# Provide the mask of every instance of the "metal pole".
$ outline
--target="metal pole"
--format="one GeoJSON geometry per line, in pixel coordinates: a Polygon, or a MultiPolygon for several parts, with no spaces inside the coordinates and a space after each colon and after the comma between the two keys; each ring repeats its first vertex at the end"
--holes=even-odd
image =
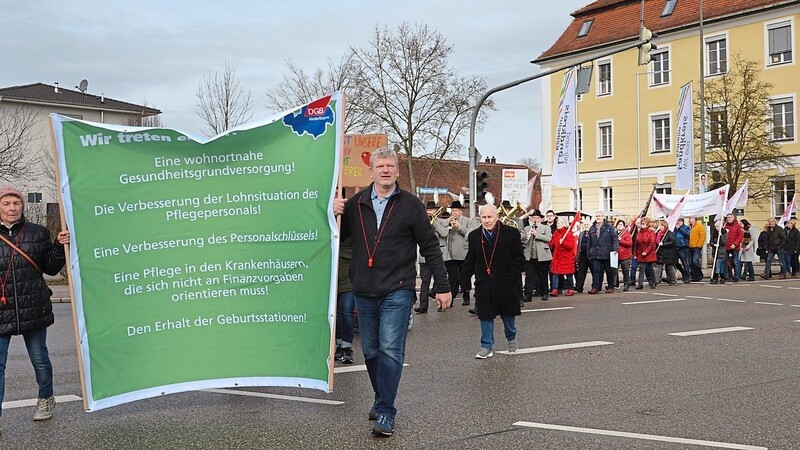
{"type": "Polygon", "coordinates": [[[477,162],[477,149],[475,145],[475,135],[477,119],[480,109],[487,99],[493,94],[561,71],[576,66],[601,58],[642,46],[646,41],[638,40],[615,50],[610,50],[576,62],[567,66],[560,67],[543,72],[489,89],[477,102],[472,112],[469,137],[469,183],[470,203],[469,210],[472,217],[476,217],[477,196],[475,180],[474,176],[477,162]]]}
{"type": "Polygon", "coordinates": [[[706,147],[705,138],[705,115],[706,111],[705,107],[704,88],[704,68],[705,62],[704,53],[705,49],[704,40],[704,31],[703,0],[700,0],[699,12],[700,16],[699,20],[700,50],[700,86],[699,90],[700,94],[700,145],[701,167],[700,172],[701,174],[706,173],[705,160],[705,151],[706,147]]]}
{"type": "Polygon", "coordinates": [[[642,208],[641,202],[641,145],[640,104],[640,78],[641,72],[636,74],[636,113],[637,135],[637,198],[638,206],[637,210],[642,208]]]}

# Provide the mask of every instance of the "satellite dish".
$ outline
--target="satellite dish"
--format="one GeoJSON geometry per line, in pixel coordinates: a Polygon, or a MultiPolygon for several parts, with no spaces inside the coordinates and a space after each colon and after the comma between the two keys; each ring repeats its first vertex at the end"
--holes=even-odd
{"type": "Polygon", "coordinates": [[[85,93],[88,87],[88,80],[84,79],[79,83],[78,89],[83,93],[85,93]]]}

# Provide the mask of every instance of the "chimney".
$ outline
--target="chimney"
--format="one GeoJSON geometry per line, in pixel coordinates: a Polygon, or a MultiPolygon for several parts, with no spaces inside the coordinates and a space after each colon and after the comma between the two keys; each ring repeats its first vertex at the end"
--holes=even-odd
{"type": "Polygon", "coordinates": [[[57,80],[54,84],[54,91],[55,93],[59,93],[59,83],[57,80]]]}
{"type": "Polygon", "coordinates": [[[493,156],[491,157],[491,161],[489,161],[493,164],[496,164],[496,158],[497,157],[493,156]]]}
{"type": "Polygon", "coordinates": [[[104,103],[105,98],[104,97],[104,93],[101,93],[100,102],[103,103],[104,103]]]}
{"type": "Polygon", "coordinates": [[[489,163],[491,162],[490,157],[487,156],[485,159],[485,163],[489,163]]]}

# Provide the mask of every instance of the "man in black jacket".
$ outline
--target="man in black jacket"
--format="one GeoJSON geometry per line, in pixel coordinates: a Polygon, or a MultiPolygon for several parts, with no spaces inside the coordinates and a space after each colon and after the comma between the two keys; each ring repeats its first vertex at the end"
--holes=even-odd
{"type": "Polygon", "coordinates": [[[350,272],[358,313],[359,332],[366,365],[375,395],[374,403],[369,412],[369,418],[374,421],[372,433],[381,436],[392,436],[397,411],[394,405],[403,365],[408,322],[415,296],[417,246],[433,275],[438,309],[445,309],[450,306],[452,298],[441,251],[423,204],[417,197],[399,187],[397,181],[399,170],[397,154],[392,150],[383,148],[373,152],[370,158],[370,173],[373,183],[366,189],[357,193],[345,203],[343,199],[335,199],[334,212],[342,215],[342,238],[352,236],[354,244],[350,272]]]}
{"type": "Polygon", "coordinates": [[[51,419],[55,403],[52,380],[52,368],[46,344],[46,328],[54,323],[50,293],[42,274],[57,275],[66,262],[63,244],[69,243],[69,233],[65,231],[59,232],[56,243],[51,241],[49,232],[45,227],[25,221],[24,213],[24,198],[22,192],[11,186],[0,187],[0,233],[12,244],[0,239],[0,339],[0,405],[4,396],[5,370],[11,336],[21,334],[24,338],[39,388],[37,406],[33,419],[37,421],[51,419]]]}

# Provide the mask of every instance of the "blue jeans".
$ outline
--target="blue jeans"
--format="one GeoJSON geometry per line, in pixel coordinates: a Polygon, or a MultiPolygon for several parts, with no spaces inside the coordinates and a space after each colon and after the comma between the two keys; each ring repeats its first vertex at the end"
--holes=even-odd
{"type": "Polygon", "coordinates": [[[719,257],[716,261],[714,271],[712,278],[715,279],[720,276],[722,280],[726,280],[728,276],[727,263],[726,258],[719,259],[719,257]]]}
{"type": "Polygon", "coordinates": [[[629,285],[634,285],[636,284],[637,276],[637,272],[638,266],[639,264],[637,259],[632,257],[631,259],[630,270],[629,281],[629,285]]]}
{"type": "Polygon", "coordinates": [[[784,254],[784,270],[787,274],[790,272],[792,259],[793,255],[791,254],[784,254]]]}
{"type": "Polygon", "coordinates": [[[551,274],[551,287],[553,290],[574,289],[573,278],[572,274],[563,275],[551,274]],[[559,286],[559,281],[560,277],[564,279],[564,286],[559,286]]]}
{"type": "Polygon", "coordinates": [[[679,247],[677,250],[678,260],[680,261],[682,268],[681,266],[682,281],[688,281],[692,278],[691,275],[692,262],[691,253],[688,247],[679,247]]]}
{"type": "Polygon", "coordinates": [[[364,297],[356,295],[355,300],[358,310],[359,333],[368,373],[375,394],[374,411],[395,417],[397,411],[394,405],[402,372],[409,318],[415,295],[414,290],[396,290],[382,297],[364,297]]]}
{"type": "Polygon", "coordinates": [[[338,293],[337,300],[336,342],[343,348],[351,348],[354,336],[355,306],[354,293],[351,292],[338,293]]]}
{"type": "Polygon", "coordinates": [[[741,275],[740,252],[739,250],[735,250],[728,253],[728,255],[732,256],[733,262],[733,268],[732,266],[733,272],[732,277],[734,281],[738,281],[741,275]]]}
{"type": "Polygon", "coordinates": [[[778,249],[777,252],[768,252],[767,254],[765,266],[765,275],[771,275],[772,273],[771,268],[773,259],[777,256],[777,259],[780,266],[780,272],[781,274],[785,273],[785,257],[783,249],[778,249]]]}
{"type": "MultiPolygon", "coordinates": [[[[480,320],[481,330],[481,348],[485,348],[492,349],[494,342],[494,320],[480,320]]],[[[503,322],[506,339],[510,341],[515,340],[517,331],[515,325],[515,316],[501,316],[503,322]]]]}
{"type": "Polygon", "coordinates": [[[702,262],[702,255],[703,247],[699,248],[690,248],[691,258],[691,281],[697,281],[702,280],[703,274],[701,266],[702,262]]]}
{"type": "MultiPolygon", "coordinates": [[[[34,368],[35,376],[39,387],[38,394],[38,398],[48,398],[53,396],[53,373],[51,363],[46,345],[46,340],[47,330],[45,328],[40,330],[29,332],[22,335],[24,339],[28,353],[30,359],[34,368]]],[[[11,335],[0,335],[0,403],[1,405],[4,397],[5,371],[11,335]]]]}

